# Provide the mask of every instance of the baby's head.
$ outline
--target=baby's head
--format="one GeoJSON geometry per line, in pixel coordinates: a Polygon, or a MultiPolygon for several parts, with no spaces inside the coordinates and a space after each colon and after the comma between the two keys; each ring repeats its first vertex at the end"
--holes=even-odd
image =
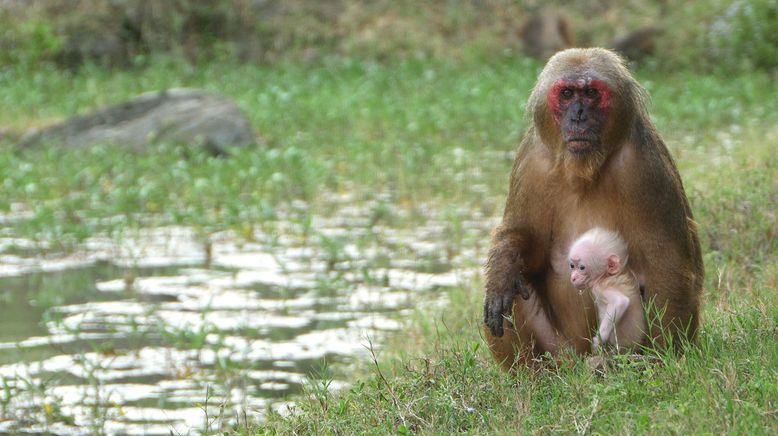
{"type": "Polygon", "coordinates": [[[571,272],[570,279],[575,288],[580,290],[591,287],[593,283],[604,277],[618,274],[626,267],[627,257],[627,245],[619,235],[615,232],[596,227],[581,235],[571,246],[568,255],[571,272]]]}

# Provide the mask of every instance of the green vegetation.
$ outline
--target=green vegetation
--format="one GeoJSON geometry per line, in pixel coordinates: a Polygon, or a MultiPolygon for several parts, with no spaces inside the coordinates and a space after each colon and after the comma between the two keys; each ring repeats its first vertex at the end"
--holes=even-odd
{"type": "Polygon", "coordinates": [[[452,307],[434,320],[423,321],[420,315],[409,333],[402,336],[405,344],[408,336],[421,338],[422,345],[394,360],[385,358],[379,361],[383,368],[339,394],[328,394],[319,386],[311,387],[308,400],[301,403],[291,417],[272,416],[268,424],[258,428],[265,432],[284,434],[315,434],[326,433],[361,434],[368,428],[374,433],[453,433],[457,432],[492,433],[588,433],[773,434],[776,428],[775,405],[776,393],[775,372],[778,349],[775,344],[776,311],[773,290],[748,291],[736,305],[721,309],[709,300],[705,313],[705,324],[698,344],[687,350],[683,357],[650,354],[642,359],[616,358],[604,375],[594,374],[583,360],[573,358],[557,367],[549,363],[544,369],[521,368],[516,375],[506,375],[489,357],[478,334],[477,309],[481,300],[475,289],[454,292],[452,307]]]}
{"type": "MultiPolygon", "coordinates": [[[[217,228],[232,227],[274,217],[273,210],[299,200],[309,201],[319,213],[327,208],[319,193],[349,191],[367,199],[384,190],[406,205],[424,201],[451,202],[464,207],[472,202],[490,216],[500,209],[514,149],[524,125],[523,105],[541,64],[530,61],[502,58],[490,63],[469,63],[409,61],[390,65],[348,60],[316,65],[282,64],[272,67],[214,64],[196,68],[163,63],[137,70],[110,72],[97,68],[71,73],[50,69],[6,69],[0,79],[3,92],[0,120],[12,132],[49,123],[100,106],[119,102],[143,91],[176,87],[200,87],[231,95],[248,116],[265,146],[257,150],[236,151],[233,159],[220,159],[183,147],[160,147],[154,155],[133,154],[119,148],[101,147],[76,153],[54,147],[5,153],[0,157],[4,194],[0,206],[7,211],[13,203],[22,203],[34,218],[19,223],[20,237],[55,231],[54,236],[76,237],[119,223],[195,223],[217,228]],[[98,217],[123,217],[106,223],[98,217]],[[489,195],[483,196],[478,185],[484,185],[489,195]]],[[[639,77],[653,97],[652,114],[688,178],[692,172],[710,173],[712,165],[731,165],[737,157],[754,161],[754,154],[766,155],[775,131],[768,126],[778,119],[778,103],[766,97],[777,90],[769,75],[756,74],[733,77],[707,76],[679,73],[668,78],[649,71],[639,77]]],[[[696,179],[687,182],[692,193],[713,181],[696,179]]]]}
{"type": "MultiPolygon", "coordinates": [[[[45,251],[70,250],[88,236],[166,224],[192,225],[204,235],[230,228],[250,240],[252,225],[275,226],[282,219],[293,219],[296,231],[316,237],[312,217],[337,215],[326,194],[349,193],[359,202],[378,199],[374,217],[399,229],[418,225],[425,215],[415,212],[433,210],[461,232],[461,211],[493,217],[501,214],[514,147],[524,126],[523,105],[541,64],[505,56],[487,61],[408,60],[382,63],[345,58],[309,64],[286,62],[264,67],[226,63],[192,66],[160,60],[131,70],[110,72],[91,66],[75,72],[21,65],[4,69],[0,76],[0,124],[11,131],[9,135],[152,89],[183,86],[208,88],[232,96],[247,114],[264,145],[256,150],[241,150],[222,160],[185,147],[162,146],[148,154],[135,154],[117,147],[99,147],[79,152],[50,148],[15,150],[7,139],[0,161],[3,176],[0,214],[10,214],[4,226],[6,234],[38,240],[45,251]]],[[[778,200],[778,128],[778,86],[768,74],[757,72],[735,76],[662,73],[647,69],[636,74],[652,95],[652,114],[676,158],[701,231],[707,273],[703,325],[698,342],[682,356],[654,353],[641,360],[618,359],[603,377],[592,373],[580,359],[536,370],[523,369],[513,377],[502,372],[492,360],[480,336],[481,283],[477,280],[451,292],[445,311],[414,314],[402,336],[377,353],[377,365],[367,361],[353,387],[334,394],[321,385],[312,385],[291,418],[272,414],[266,424],[236,431],[288,434],[362,433],[369,428],[378,433],[523,432],[606,433],[610,432],[775,434],[778,391],[778,246],[775,223],[778,200]]],[[[337,255],[338,245],[324,236],[311,239],[337,255]]],[[[454,249],[466,248],[453,232],[454,249]]]]}
{"type": "MultiPolygon", "coordinates": [[[[345,251],[355,244],[360,253],[385,242],[372,233],[355,235],[347,221],[337,236],[318,231],[317,218],[345,216],[333,197],[346,196],[350,205],[369,209],[369,223],[399,234],[431,222],[445,223],[447,261],[467,250],[484,253],[489,234],[471,220],[497,218],[502,210],[515,148],[526,123],[523,106],[542,63],[521,57],[520,29],[527,15],[545,5],[563,5],[579,46],[606,45],[614,38],[648,25],[660,28],[653,57],[641,62],[636,75],[652,96],[651,114],[676,159],[700,229],[706,268],[704,315],[698,341],[679,355],[650,349],[641,359],[617,356],[603,374],[593,372],[576,356],[507,374],[494,363],[481,336],[482,282],[476,277],[449,291],[445,308],[419,310],[406,320],[405,329],[359,366],[350,387],[333,393],[331,368],[323,368],[288,416],[269,410],[266,423],[239,422],[232,430],[245,434],[480,433],[580,433],[778,434],[778,155],[778,83],[778,4],[775,0],[639,1],[404,1],[146,1],[57,0],[45,2],[6,2],[0,10],[0,184],[1,256],[55,255],[80,250],[89,237],[106,235],[118,240],[139,230],[174,224],[194,229],[206,248],[216,233],[227,229],[248,242],[257,230],[315,247],[331,271],[339,263],[369,284],[389,280],[379,274],[399,246],[362,260],[345,251]],[[261,146],[218,159],[195,147],[163,144],[142,155],[114,145],[67,151],[55,145],[21,150],[13,145],[23,132],[149,91],[176,87],[204,88],[232,97],[251,120],[261,146]]],[[[93,288],[95,280],[122,277],[129,288],[140,270],[99,264],[89,269],[38,277],[12,277],[0,291],[9,327],[0,334],[4,341],[47,333],[47,325],[63,315],[47,310],[58,305],[109,298],[93,288]]],[[[179,350],[220,351],[225,332],[210,324],[190,329],[161,324],[153,331],[142,330],[131,318],[132,331],[118,341],[84,341],[81,356],[90,350],[107,357],[124,354],[148,341],[179,350]]],[[[40,381],[0,378],[0,424],[14,415],[13,398],[27,398],[42,425],[76,424],[53,392],[74,377],[59,372],[40,381]]],[[[203,401],[216,403],[234,386],[244,386],[253,362],[218,361],[203,382],[203,401]]],[[[5,350],[1,364],[46,358],[61,351],[44,348],[5,350]]],[[[348,287],[340,271],[316,277],[316,293],[333,296],[348,287]]],[[[90,427],[102,433],[108,416],[122,407],[92,403],[90,427]]],[[[417,260],[416,271],[446,271],[450,264],[433,256],[417,260]]],[[[97,397],[99,358],[81,382],[97,397]]],[[[211,421],[204,406],[206,433],[228,420],[211,421]]],[[[183,367],[181,378],[196,377],[197,368],[183,367]]],[[[477,271],[481,261],[469,259],[463,268],[477,271]]],[[[250,339],[261,333],[249,330],[236,333],[250,339]]]]}
{"type": "Polygon", "coordinates": [[[635,30],[648,27],[660,30],[654,44],[655,57],[646,62],[665,71],[681,68],[708,71],[742,72],[757,69],[774,72],[778,66],[778,4],[773,0],[710,0],[691,2],[672,2],[665,0],[624,0],[604,2],[597,0],[485,0],[455,1],[375,0],[367,2],[348,0],[307,1],[303,0],[225,0],[217,2],[206,0],[171,1],[127,0],[108,2],[101,0],[50,0],[43,2],[7,2],[0,12],[0,65],[52,63],[70,68],[91,64],[119,67],[149,65],[158,55],[171,55],[194,62],[218,60],[272,63],[280,60],[308,62],[333,57],[353,57],[377,60],[426,59],[481,59],[522,52],[521,30],[528,16],[545,8],[560,11],[569,23],[576,46],[606,46],[635,30]]]}

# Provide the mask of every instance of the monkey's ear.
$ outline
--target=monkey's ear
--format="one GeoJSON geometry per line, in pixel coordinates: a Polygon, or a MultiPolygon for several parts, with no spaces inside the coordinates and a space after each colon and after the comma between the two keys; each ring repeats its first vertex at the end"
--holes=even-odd
{"type": "Polygon", "coordinates": [[[616,274],[620,271],[621,267],[621,263],[619,258],[616,254],[612,254],[608,256],[607,261],[608,265],[607,266],[608,273],[612,275],[616,274]]]}

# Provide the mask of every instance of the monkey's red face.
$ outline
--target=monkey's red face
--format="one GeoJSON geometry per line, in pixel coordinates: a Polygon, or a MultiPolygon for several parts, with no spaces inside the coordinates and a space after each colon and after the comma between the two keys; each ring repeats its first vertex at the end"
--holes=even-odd
{"type": "Polygon", "coordinates": [[[611,92],[606,83],[590,76],[575,76],[557,80],[551,87],[547,97],[549,110],[560,129],[562,139],[569,151],[575,154],[584,154],[594,149],[600,143],[611,106],[611,92]]]}

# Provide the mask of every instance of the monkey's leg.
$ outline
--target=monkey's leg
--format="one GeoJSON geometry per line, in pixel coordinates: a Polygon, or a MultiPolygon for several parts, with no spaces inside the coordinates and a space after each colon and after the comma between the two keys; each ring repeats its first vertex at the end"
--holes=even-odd
{"type": "Polygon", "coordinates": [[[504,328],[504,334],[500,337],[492,335],[489,327],[485,325],[483,329],[485,338],[490,350],[496,361],[500,363],[506,370],[512,370],[516,361],[529,362],[529,355],[523,350],[528,347],[519,336],[517,331],[505,321],[504,328]]]}
{"type": "Polygon", "coordinates": [[[556,354],[561,341],[557,330],[553,327],[538,298],[534,290],[526,301],[514,302],[514,312],[517,318],[515,321],[519,327],[527,333],[535,343],[535,349],[541,351],[541,354],[547,351],[554,355],[556,354]]]}
{"type": "Polygon", "coordinates": [[[540,301],[533,290],[526,301],[518,295],[514,298],[512,310],[512,323],[507,319],[503,320],[504,335],[500,336],[493,335],[489,327],[485,326],[484,331],[486,340],[495,359],[507,369],[513,369],[516,362],[530,363],[532,359],[548,352],[556,356],[560,345],[563,341],[557,330],[553,327],[544,310],[540,301]]]}

